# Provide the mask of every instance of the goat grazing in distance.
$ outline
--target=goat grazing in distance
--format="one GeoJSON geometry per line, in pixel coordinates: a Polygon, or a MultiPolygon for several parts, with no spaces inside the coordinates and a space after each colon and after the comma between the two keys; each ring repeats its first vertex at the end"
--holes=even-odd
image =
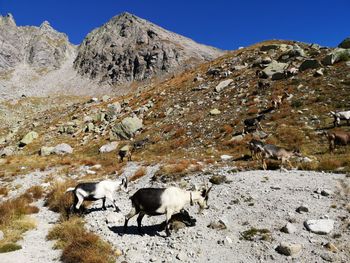
{"type": "Polygon", "coordinates": [[[131,146],[127,145],[123,146],[119,151],[118,154],[120,158],[120,162],[123,162],[123,160],[126,156],[128,161],[131,161],[132,154],[133,148],[131,146]]]}
{"type": "Polygon", "coordinates": [[[340,145],[344,146],[348,144],[350,144],[350,132],[342,131],[327,131],[329,132],[325,132],[325,134],[328,140],[329,144],[329,149],[331,153],[334,153],[335,147],[336,145],[340,145]]]}
{"type": "Polygon", "coordinates": [[[211,187],[208,189],[206,188],[201,191],[188,191],[175,187],[170,187],[168,188],[140,188],[134,195],[130,197],[132,204],[132,208],[128,215],[125,216],[124,233],[126,233],[128,221],[134,216],[138,214],[137,220],[139,233],[142,233],[141,224],[144,215],[154,216],[159,215],[166,214],[166,224],[165,228],[167,237],[170,235],[169,226],[169,222],[173,214],[180,213],[187,204],[191,204],[198,203],[200,210],[209,208],[207,203],[211,187]]]}
{"type": "Polygon", "coordinates": [[[245,134],[251,130],[252,128],[257,129],[263,130],[260,123],[264,118],[265,120],[265,116],[263,113],[262,115],[258,115],[257,117],[246,119],[243,121],[244,125],[243,134],[245,134]]]}
{"type": "Polygon", "coordinates": [[[262,157],[261,154],[261,150],[264,145],[265,145],[262,141],[254,139],[251,140],[251,141],[247,143],[248,145],[249,151],[250,149],[252,159],[258,159],[262,157]]]}
{"type": "Polygon", "coordinates": [[[350,111],[346,111],[336,112],[331,111],[330,114],[334,118],[333,125],[334,127],[339,126],[340,126],[340,122],[341,120],[345,120],[347,121],[347,125],[350,125],[350,111]]]}
{"type": "Polygon", "coordinates": [[[262,153],[262,161],[263,169],[266,170],[267,168],[266,159],[271,159],[280,160],[281,162],[280,166],[280,170],[282,170],[283,164],[287,162],[291,169],[293,167],[290,161],[290,158],[294,156],[301,157],[301,153],[298,150],[290,151],[278,146],[270,144],[266,144],[262,147],[260,147],[260,149],[262,153]]]}
{"type": "Polygon", "coordinates": [[[118,190],[122,189],[126,192],[128,188],[128,178],[124,178],[120,181],[116,181],[106,180],[98,182],[92,182],[80,183],[75,187],[71,187],[66,190],[66,192],[73,192],[74,196],[74,202],[71,208],[71,213],[75,208],[75,211],[79,211],[80,207],[84,200],[95,201],[101,199],[104,201],[102,207],[105,211],[106,209],[105,203],[107,199],[111,201],[116,212],[120,210],[116,205],[113,197],[113,193],[118,190]]]}

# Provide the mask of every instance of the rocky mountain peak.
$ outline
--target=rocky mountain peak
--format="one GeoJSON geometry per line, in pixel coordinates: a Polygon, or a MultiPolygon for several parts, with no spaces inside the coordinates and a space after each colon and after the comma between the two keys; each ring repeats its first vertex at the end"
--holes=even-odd
{"type": "Polygon", "coordinates": [[[63,63],[74,48],[69,42],[66,35],[57,31],[50,26],[49,22],[45,21],[39,27],[29,26],[17,26],[12,15],[9,14],[5,16],[0,16],[0,42],[2,43],[2,47],[0,51],[0,69],[12,69],[18,65],[22,64],[37,68],[53,69],[59,67],[63,63]]]}
{"type": "Polygon", "coordinates": [[[79,73],[104,82],[105,81],[112,84],[121,84],[133,81],[139,81],[147,79],[176,71],[185,67],[193,65],[200,61],[210,60],[222,54],[222,51],[214,48],[199,44],[190,39],[168,31],[148,21],[126,12],[113,18],[101,27],[94,30],[88,35],[78,49],[78,55],[74,63],[75,67],[79,73]]]}
{"type": "Polygon", "coordinates": [[[15,20],[14,19],[11,13],[6,14],[8,15],[2,16],[0,14],[0,25],[3,26],[16,26],[15,20]]]}

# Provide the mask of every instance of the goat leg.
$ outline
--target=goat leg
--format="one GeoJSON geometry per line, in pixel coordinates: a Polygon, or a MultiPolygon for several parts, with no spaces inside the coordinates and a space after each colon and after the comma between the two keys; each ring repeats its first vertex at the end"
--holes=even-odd
{"type": "Polygon", "coordinates": [[[145,214],[146,213],[141,212],[140,213],[137,218],[138,230],[139,234],[143,235],[144,234],[141,227],[141,223],[143,218],[145,214]]]}

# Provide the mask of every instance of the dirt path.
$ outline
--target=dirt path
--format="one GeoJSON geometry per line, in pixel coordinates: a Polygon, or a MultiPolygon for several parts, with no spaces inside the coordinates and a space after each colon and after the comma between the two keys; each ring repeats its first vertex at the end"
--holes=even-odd
{"type": "Polygon", "coordinates": [[[48,210],[47,208],[43,206],[43,200],[38,201],[34,204],[39,207],[40,210],[39,213],[30,216],[36,221],[37,225],[36,229],[31,230],[25,233],[23,239],[17,243],[22,246],[22,249],[12,252],[0,254],[0,263],[40,263],[59,262],[61,251],[52,249],[54,241],[47,241],[46,238],[49,230],[58,219],[59,215],[58,214],[48,210]]]}

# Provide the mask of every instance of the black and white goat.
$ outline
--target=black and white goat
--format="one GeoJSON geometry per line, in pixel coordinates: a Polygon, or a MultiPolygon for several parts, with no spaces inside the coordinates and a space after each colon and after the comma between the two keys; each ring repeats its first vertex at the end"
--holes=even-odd
{"type": "Polygon", "coordinates": [[[263,114],[259,115],[257,117],[246,119],[243,121],[244,125],[243,134],[247,133],[248,132],[252,129],[258,129],[263,130],[260,123],[264,118],[265,120],[265,115],[263,114]]]}
{"type": "Polygon", "coordinates": [[[336,112],[331,111],[330,114],[334,119],[333,123],[334,127],[339,126],[340,126],[340,122],[341,120],[345,120],[347,121],[347,125],[350,125],[350,111],[346,111],[336,112]]]}
{"type": "Polygon", "coordinates": [[[107,199],[112,202],[115,211],[119,211],[119,209],[116,205],[113,196],[114,192],[122,189],[126,192],[128,188],[128,178],[124,178],[120,181],[116,181],[106,180],[98,182],[90,182],[80,183],[75,187],[71,187],[66,190],[66,192],[73,192],[74,196],[74,202],[71,208],[71,213],[75,208],[75,211],[78,211],[84,200],[90,201],[94,201],[102,199],[103,203],[102,207],[105,211],[106,209],[105,203],[107,199]]]}
{"type": "Polygon", "coordinates": [[[166,225],[165,229],[168,237],[170,235],[169,226],[169,221],[173,215],[180,212],[188,204],[198,203],[201,212],[202,209],[208,209],[209,207],[207,203],[211,186],[208,190],[207,187],[201,191],[188,191],[175,187],[170,187],[168,188],[141,188],[132,196],[130,198],[132,202],[132,208],[128,215],[125,216],[124,233],[126,232],[128,221],[133,217],[138,214],[137,220],[139,233],[142,233],[141,226],[141,222],[145,214],[146,215],[153,216],[166,214],[166,225]]]}

